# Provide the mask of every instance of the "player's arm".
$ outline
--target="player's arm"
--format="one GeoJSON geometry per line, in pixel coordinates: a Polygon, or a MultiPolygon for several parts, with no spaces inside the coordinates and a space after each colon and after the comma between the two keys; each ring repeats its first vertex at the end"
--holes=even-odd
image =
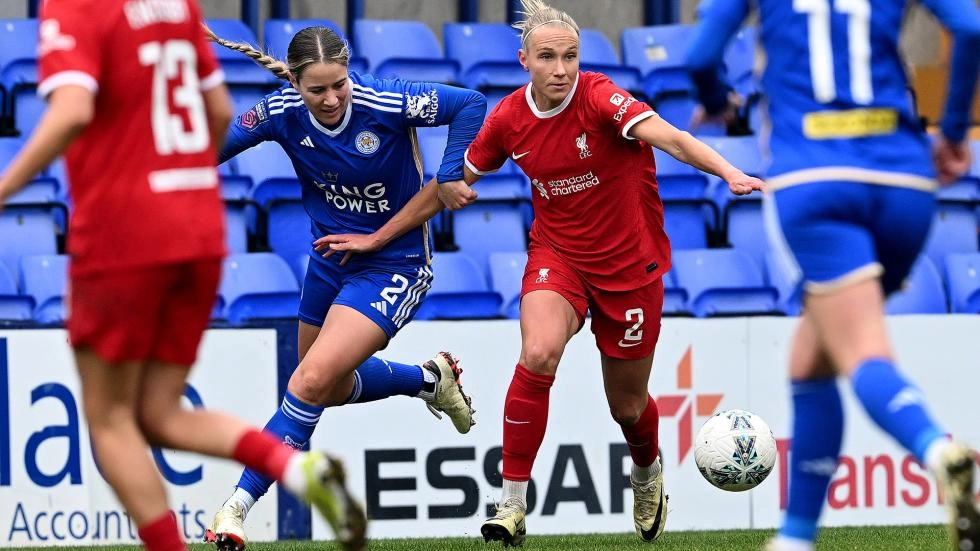
{"type": "Polygon", "coordinates": [[[922,0],[952,34],[954,43],[951,61],[947,97],[941,124],[942,135],[934,147],[934,158],[940,183],[950,183],[968,170],[971,163],[970,150],[964,138],[971,119],[971,109],[980,71],[980,11],[972,0],[922,0]]]}
{"type": "Polygon", "coordinates": [[[93,119],[95,108],[95,94],[88,89],[78,85],[69,84],[57,88],[48,95],[49,105],[30,138],[0,177],[0,210],[5,201],[24,186],[38,173],[64,152],[73,140],[93,119]]]}
{"type": "Polygon", "coordinates": [[[696,86],[698,98],[708,116],[721,115],[729,106],[729,97],[732,87],[722,78],[722,63],[725,47],[748,14],[749,8],[747,0],[713,0],[709,2],[704,2],[699,12],[700,18],[688,47],[686,61],[692,80],[696,86]]]}
{"type": "Polygon", "coordinates": [[[689,133],[676,128],[658,116],[650,116],[641,120],[628,129],[629,137],[641,140],[669,154],[678,160],[706,172],[720,177],[727,182],[732,193],[744,196],[754,190],[764,190],[764,184],[761,180],[747,175],[732,165],[711,147],[695,138],[689,133]]]}
{"type": "Polygon", "coordinates": [[[202,91],[212,142],[217,151],[221,151],[225,141],[225,137],[234,114],[226,85],[222,84],[202,91]]]}

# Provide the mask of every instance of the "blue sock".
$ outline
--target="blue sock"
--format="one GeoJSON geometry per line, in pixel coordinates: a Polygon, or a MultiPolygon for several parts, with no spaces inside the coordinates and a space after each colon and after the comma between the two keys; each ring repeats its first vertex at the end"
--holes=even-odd
{"type": "Polygon", "coordinates": [[[354,373],[355,381],[351,394],[347,399],[346,403],[362,403],[374,401],[397,395],[416,396],[422,391],[425,383],[423,372],[421,366],[391,362],[372,356],[359,366],[354,373]]]}
{"type": "Polygon", "coordinates": [[[925,464],[925,452],[929,445],[939,438],[945,437],[947,433],[936,424],[925,409],[925,401],[921,392],[902,376],[890,360],[881,358],[873,358],[864,361],[852,374],[852,383],[855,394],[873,420],[907,450],[913,454],[920,463],[925,464]]]}
{"type": "MultiPolygon", "coordinates": [[[[301,449],[307,444],[313,433],[324,407],[306,404],[287,391],[280,407],[265,426],[265,430],[282,437],[284,445],[288,445],[297,449],[301,449]]],[[[273,482],[270,478],[265,477],[250,469],[245,469],[237,485],[257,500],[267,492],[273,482]]]]}
{"type": "Polygon", "coordinates": [[[792,538],[814,541],[817,534],[819,519],[833,473],[836,469],[842,443],[844,418],[841,399],[835,378],[791,382],[794,419],[790,463],[788,504],[785,518],[778,534],[792,538]]]}

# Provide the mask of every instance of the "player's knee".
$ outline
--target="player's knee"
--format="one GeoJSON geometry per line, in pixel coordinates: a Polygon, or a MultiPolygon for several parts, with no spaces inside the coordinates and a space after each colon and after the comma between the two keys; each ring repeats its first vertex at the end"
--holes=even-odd
{"type": "Polygon", "coordinates": [[[138,411],[136,420],[140,431],[151,446],[158,446],[169,447],[168,429],[169,421],[172,417],[167,412],[161,411],[153,407],[150,402],[144,402],[141,406],[138,411]]]}
{"type": "Polygon", "coordinates": [[[647,404],[645,400],[641,403],[633,401],[624,401],[626,400],[610,405],[610,412],[614,421],[621,426],[629,427],[635,425],[639,420],[643,412],[644,406],[647,404]]]}
{"type": "Polygon", "coordinates": [[[536,374],[553,375],[556,371],[561,355],[562,349],[541,341],[529,341],[524,343],[522,351],[521,360],[522,365],[528,370],[536,374]]]}
{"type": "Polygon", "coordinates": [[[304,402],[311,404],[322,404],[327,402],[336,381],[329,371],[325,369],[319,369],[306,362],[301,362],[300,365],[291,377],[288,388],[291,393],[304,402]]]}

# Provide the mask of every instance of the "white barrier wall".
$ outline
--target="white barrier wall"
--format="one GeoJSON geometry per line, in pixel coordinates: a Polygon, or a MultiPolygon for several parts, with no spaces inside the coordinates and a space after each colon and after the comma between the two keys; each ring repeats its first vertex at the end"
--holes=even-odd
{"type": "MultiPolygon", "coordinates": [[[[0,547],[22,546],[136,543],[136,531],[95,465],[82,409],[80,389],[65,331],[60,330],[0,331],[0,547]]],[[[262,426],[276,406],[276,336],[273,330],[209,330],[185,394],[188,404],[225,410],[262,426]]],[[[168,451],[158,455],[157,462],[168,478],[168,493],[180,527],[188,541],[199,541],[215,510],[231,492],[241,471],[233,462],[168,451]]],[[[273,492],[252,511],[249,520],[251,534],[262,541],[277,538],[276,498],[273,492]]]]}
{"type": "MultiPolygon", "coordinates": [[[[519,353],[519,327],[514,321],[416,323],[408,325],[380,356],[397,361],[420,362],[445,348],[460,356],[465,390],[473,395],[479,422],[468,435],[457,435],[448,421],[437,422],[416,399],[400,398],[326,412],[312,444],[344,456],[353,486],[376,513],[369,532],[373,537],[479,536],[479,527],[498,494],[503,399],[519,353]]],[[[691,447],[694,433],[712,412],[738,407],[756,411],[770,423],[783,451],[787,449],[790,430],[789,401],[785,363],[795,320],[783,318],[744,318],[711,320],[665,319],[650,389],[661,411],[661,445],[665,460],[665,484],[671,499],[667,530],[777,527],[785,501],[786,481],[782,463],[758,489],[740,494],[726,493],[707,484],[695,469],[691,447]]],[[[551,396],[549,428],[533,471],[535,504],[527,522],[530,534],[632,531],[632,499],[628,484],[629,458],[620,431],[607,412],[593,336],[586,328],[572,340],[564,355],[551,396]]],[[[934,483],[918,464],[874,428],[845,385],[841,386],[848,415],[843,460],[832,487],[826,521],[827,525],[934,523],[944,520],[934,483]]],[[[924,391],[936,414],[956,437],[980,446],[977,401],[980,316],[905,316],[891,320],[893,340],[903,366],[924,391]]],[[[314,518],[314,538],[331,538],[327,525],[314,518]]]]}
{"type": "MultiPolygon", "coordinates": [[[[458,435],[447,420],[436,421],[419,400],[404,397],[327,411],[312,444],[345,457],[352,486],[373,512],[372,537],[479,536],[479,526],[498,495],[503,400],[519,351],[519,327],[514,321],[481,322],[418,322],[408,325],[380,356],[397,361],[422,362],[444,348],[460,356],[465,390],[473,395],[479,422],[468,435],[458,435]]],[[[711,413],[736,406],[761,414],[773,428],[785,460],[790,424],[785,362],[795,320],[778,317],[709,320],[669,319],[664,322],[650,390],[659,403],[667,492],[671,495],[668,530],[777,526],[785,500],[786,482],[782,463],[757,490],[731,495],[711,487],[696,471],[691,448],[695,432],[711,413]]],[[[80,394],[64,331],[56,330],[0,331],[0,547],[133,542],[136,535],[93,463],[81,411],[80,394]]],[[[567,347],[551,397],[549,429],[533,472],[532,511],[528,520],[530,533],[621,532],[632,530],[629,458],[620,430],[607,413],[593,337],[586,327],[567,347]]],[[[842,384],[848,416],[843,461],[834,482],[825,519],[828,524],[890,524],[942,522],[936,486],[915,462],[875,429],[842,384]]],[[[904,368],[921,386],[937,415],[957,438],[980,445],[975,394],[979,386],[980,316],[908,316],[891,320],[893,340],[904,368]]],[[[261,426],[277,407],[275,333],[271,330],[213,330],[208,333],[188,391],[189,402],[229,411],[261,426]]],[[[198,541],[214,510],[237,482],[239,470],[233,463],[168,452],[161,456],[168,473],[170,498],[188,541],[198,541]]],[[[273,491],[253,509],[248,522],[250,540],[276,539],[276,499],[273,491]]],[[[325,524],[314,518],[314,538],[332,538],[325,524]]]]}

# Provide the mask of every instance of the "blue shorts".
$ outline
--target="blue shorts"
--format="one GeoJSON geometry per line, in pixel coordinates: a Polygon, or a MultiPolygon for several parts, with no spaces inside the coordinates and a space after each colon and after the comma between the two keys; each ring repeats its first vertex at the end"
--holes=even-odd
{"type": "Polygon", "coordinates": [[[326,260],[314,253],[311,257],[302,290],[298,318],[309,325],[322,326],[329,309],[334,304],[344,305],[354,309],[371,319],[391,338],[407,323],[413,318],[431,285],[432,271],[430,266],[409,266],[394,268],[387,266],[339,266],[340,254],[326,260]]]}
{"type": "Polygon", "coordinates": [[[920,253],[928,234],[935,210],[934,194],[925,191],[884,185],[849,182],[818,182],[790,186],[766,195],[763,206],[766,230],[777,266],[799,283],[807,293],[826,292],[868,277],[880,277],[885,295],[899,290],[920,253]]]}

